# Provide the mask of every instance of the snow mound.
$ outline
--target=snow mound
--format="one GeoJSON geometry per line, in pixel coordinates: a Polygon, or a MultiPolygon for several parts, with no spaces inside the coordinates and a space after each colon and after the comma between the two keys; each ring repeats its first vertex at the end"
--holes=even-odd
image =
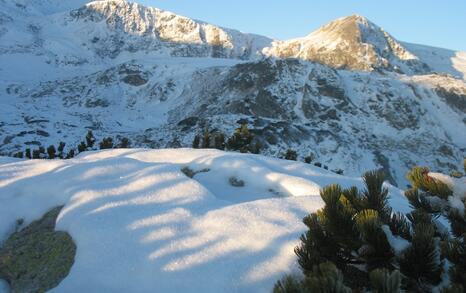
{"type": "MultiPolygon", "coordinates": [[[[78,246],[75,262],[69,275],[53,292],[100,292],[270,292],[275,281],[285,273],[298,270],[293,250],[305,228],[301,221],[305,215],[323,206],[319,193],[320,188],[331,183],[339,183],[346,187],[353,185],[362,186],[362,179],[341,176],[306,164],[254,155],[232,153],[210,150],[175,149],[159,150],[128,149],[89,152],[70,160],[7,160],[0,157],[0,239],[5,239],[19,218],[23,218],[26,224],[38,218],[53,206],[65,204],[57,220],[57,229],[68,231],[78,246]],[[231,176],[243,181],[243,186],[231,185],[231,176]],[[182,172],[182,168],[188,168],[196,174],[190,178],[182,172]]],[[[393,206],[402,211],[409,207],[401,191],[390,186],[393,206]]]]}

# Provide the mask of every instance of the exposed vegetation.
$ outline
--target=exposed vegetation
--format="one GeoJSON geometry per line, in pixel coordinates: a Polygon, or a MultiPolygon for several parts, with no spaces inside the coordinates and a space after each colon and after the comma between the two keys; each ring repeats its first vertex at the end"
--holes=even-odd
{"type": "Polygon", "coordinates": [[[61,231],[55,231],[55,221],[62,207],[57,207],[48,212],[39,220],[33,222],[20,230],[20,226],[23,222],[22,218],[17,222],[18,226],[18,230],[7,239],[0,251],[0,278],[5,279],[10,285],[11,292],[44,292],[57,286],[68,274],[74,261],[76,251],[76,247],[72,239],[68,233],[61,231]]]}
{"type": "Polygon", "coordinates": [[[324,188],[320,194],[326,206],[304,218],[304,223],[309,230],[301,236],[301,244],[294,249],[304,277],[286,276],[275,284],[274,292],[386,292],[431,292],[435,289],[444,292],[463,292],[466,287],[466,216],[463,211],[466,207],[466,198],[461,198],[462,206],[451,204],[449,200],[453,195],[452,189],[443,182],[430,176],[428,168],[414,167],[407,176],[413,187],[405,192],[413,210],[406,215],[394,212],[388,203],[389,191],[383,184],[385,176],[379,171],[366,172],[363,176],[365,187],[362,191],[355,187],[344,189],[338,185],[331,185],[324,188]],[[440,216],[447,218],[451,228],[451,234],[438,222],[440,216]]]}

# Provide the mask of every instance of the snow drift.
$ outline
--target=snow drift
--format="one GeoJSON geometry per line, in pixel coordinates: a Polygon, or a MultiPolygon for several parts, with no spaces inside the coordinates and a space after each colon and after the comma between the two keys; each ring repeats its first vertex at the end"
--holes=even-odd
{"type": "MultiPolygon", "coordinates": [[[[162,150],[127,149],[84,153],[72,160],[16,160],[0,157],[0,239],[4,240],[14,227],[16,220],[22,218],[27,225],[54,206],[65,205],[58,217],[56,228],[70,233],[77,245],[76,259],[69,275],[52,292],[87,292],[270,292],[275,281],[284,274],[297,270],[296,259],[293,250],[305,228],[301,221],[305,215],[323,206],[319,193],[320,188],[332,183],[338,183],[345,187],[355,185],[362,188],[362,179],[341,176],[306,164],[254,155],[223,152],[214,150],[169,149],[162,150]],[[231,178],[244,181],[243,188],[230,185],[231,178]],[[196,173],[192,178],[185,175],[181,170],[186,167],[196,173]]],[[[392,206],[397,210],[405,212],[409,210],[407,202],[399,189],[389,186],[392,206]]]]}

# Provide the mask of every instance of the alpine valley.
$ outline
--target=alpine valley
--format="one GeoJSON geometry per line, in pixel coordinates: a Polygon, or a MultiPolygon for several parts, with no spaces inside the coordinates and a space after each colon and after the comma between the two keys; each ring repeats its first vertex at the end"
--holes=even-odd
{"type": "Polygon", "coordinates": [[[314,153],[318,161],[333,170],[342,169],[346,175],[358,176],[365,170],[383,168],[392,183],[404,187],[407,182],[403,175],[414,165],[427,165],[438,171],[456,170],[466,153],[466,53],[402,42],[362,16],[355,15],[338,19],[301,38],[283,41],[220,27],[164,11],[121,0],[87,2],[83,0],[0,0],[0,147],[0,154],[9,155],[26,147],[36,148],[64,141],[69,146],[78,144],[88,130],[92,130],[96,137],[128,137],[134,146],[156,148],[191,146],[194,136],[207,128],[229,134],[241,123],[246,123],[263,145],[262,154],[278,156],[291,147],[302,157],[314,153]]]}

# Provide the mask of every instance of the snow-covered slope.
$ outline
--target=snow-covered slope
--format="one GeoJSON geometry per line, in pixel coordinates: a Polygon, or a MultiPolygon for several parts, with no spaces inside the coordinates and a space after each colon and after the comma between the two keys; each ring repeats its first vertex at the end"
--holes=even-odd
{"type": "Polygon", "coordinates": [[[405,43],[404,45],[412,52],[421,59],[425,63],[435,72],[440,73],[444,73],[461,78],[466,80],[466,52],[458,52],[451,50],[421,45],[405,43]]]}
{"type": "Polygon", "coordinates": [[[302,39],[273,43],[270,39],[212,25],[156,9],[120,0],[90,2],[83,6],[82,0],[48,1],[24,0],[0,0],[4,9],[0,13],[0,153],[7,154],[30,147],[47,146],[64,140],[68,149],[77,145],[88,129],[92,129],[98,138],[122,136],[129,137],[135,146],[159,147],[174,146],[190,146],[194,135],[207,127],[230,134],[238,125],[238,121],[247,121],[264,146],[263,153],[277,156],[290,147],[296,149],[302,157],[314,153],[318,161],[335,170],[342,169],[347,174],[358,175],[365,170],[380,167],[385,169],[391,181],[402,186],[406,183],[404,175],[414,164],[426,164],[440,171],[456,168],[466,152],[466,112],[465,53],[402,43],[362,16],[353,16],[336,20],[302,39]]]}
{"type": "MultiPolygon", "coordinates": [[[[305,227],[301,221],[305,215],[322,207],[323,203],[319,195],[319,188],[336,182],[344,186],[362,186],[361,179],[340,176],[306,164],[268,158],[261,156],[206,150],[179,149],[157,150],[128,149],[85,153],[73,160],[34,160],[13,162],[7,158],[0,158],[0,240],[15,227],[16,219],[23,218],[26,224],[41,217],[47,210],[58,205],[65,205],[57,219],[57,229],[68,231],[77,245],[77,254],[69,275],[52,292],[98,292],[270,292],[275,281],[284,274],[298,269],[293,249],[305,227]],[[196,171],[204,170],[191,179],[180,171],[184,166],[196,171]],[[229,182],[232,177],[244,181],[244,187],[233,187],[229,182]]],[[[390,204],[403,213],[409,211],[407,202],[400,190],[390,186],[390,204]]]]}

